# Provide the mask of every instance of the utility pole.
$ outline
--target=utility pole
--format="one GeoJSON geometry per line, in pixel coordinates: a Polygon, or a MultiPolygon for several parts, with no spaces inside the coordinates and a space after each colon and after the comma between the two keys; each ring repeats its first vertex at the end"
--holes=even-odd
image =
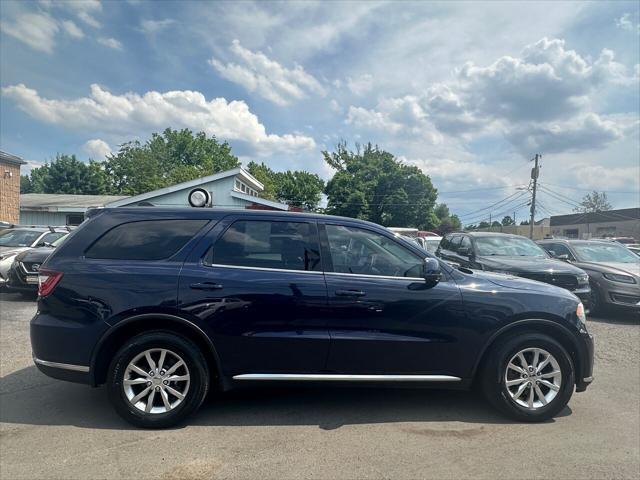
{"type": "Polygon", "coordinates": [[[535,214],[536,193],[537,187],[537,180],[539,176],[539,160],[542,156],[540,154],[536,154],[533,160],[535,164],[531,171],[531,178],[533,183],[532,188],[532,195],[531,210],[529,235],[530,239],[533,239],[534,222],[535,214]]]}

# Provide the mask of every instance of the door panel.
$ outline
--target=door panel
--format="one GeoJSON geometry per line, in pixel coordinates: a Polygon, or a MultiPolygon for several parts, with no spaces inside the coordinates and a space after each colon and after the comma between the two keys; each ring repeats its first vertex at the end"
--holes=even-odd
{"type": "MultiPolygon", "coordinates": [[[[198,249],[184,266],[180,281],[179,308],[197,317],[203,322],[212,338],[221,361],[224,374],[230,376],[245,373],[319,372],[325,364],[329,346],[329,336],[325,318],[327,303],[326,285],[319,261],[319,250],[316,224],[311,222],[270,222],[262,215],[258,219],[240,229],[237,217],[226,218],[207,241],[198,249]],[[303,229],[290,228],[293,224],[305,224],[303,229]],[[309,238],[302,239],[300,234],[304,229],[309,238]],[[309,259],[318,254],[317,263],[309,259]],[[224,265],[232,262],[242,265],[224,265]],[[315,253],[307,250],[315,248],[315,253]]],[[[241,221],[248,220],[244,214],[241,221]]]]}
{"type": "MultiPolygon", "coordinates": [[[[358,242],[358,228],[354,229],[349,243],[331,238],[331,225],[326,226],[329,232],[321,224],[320,233],[323,245],[323,255],[331,257],[328,270],[343,270],[325,273],[329,300],[328,325],[332,341],[327,365],[328,372],[363,374],[454,374],[461,371],[462,360],[455,358],[461,347],[455,326],[465,323],[460,291],[454,281],[445,274],[440,283],[430,288],[415,269],[404,270],[402,277],[388,274],[398,270],[394,265],[398,264],[391,257],[382,262],[370,260],[371,252],[365,252],[365,261],[360,254],[365,250],[358,242]],[[384,267],[385,272],[371,274],[376,263],[384,267]],[[344,273],[347,268],[358,269],[360,273],[344,273]],[[414,276],[403,276],[407,272],[414,276]]],[[[407,249],[407,253],[421,263],[423,259],[418,254],[407,249]]],[[[385,238],[401,248],[405,248],[390,236],[385,238]]],[[[393,246],[388,252],[397,252],[393,246]]],[[[375,235],[385,235],[379,231],[375,235]]]]}

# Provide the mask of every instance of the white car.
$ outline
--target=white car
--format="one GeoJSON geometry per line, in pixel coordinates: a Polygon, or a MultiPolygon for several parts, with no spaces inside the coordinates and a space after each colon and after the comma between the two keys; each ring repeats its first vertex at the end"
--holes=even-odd
{"type": "Polygon", "coordinates": [[[6,282],[8,272],[15,259],[16,255],[25,250],[51,243],[59,238],[68,234],[70,229],[63,227],[24,227],[16,226],[16,227],[0,230],[0,289],[4,286],[6,282]]]}

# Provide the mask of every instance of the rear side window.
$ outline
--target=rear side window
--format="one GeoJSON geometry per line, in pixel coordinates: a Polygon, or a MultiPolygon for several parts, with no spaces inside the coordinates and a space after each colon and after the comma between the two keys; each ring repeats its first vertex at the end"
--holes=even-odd
{"type": "Polygon", "coordinates": [[[169,258],[181,249],[208,221],[204,220],[155,220],[126,223],[118,226],[109,231],[95,242],[86,253],[86,258],[132,260],[157,260],[169,258]]]}
{"type": "Polygon", "coordinates": [[[316,223],[297,222],[247,221],[235,221],[215,243],[205,259],[205,263],[210,264],[278,269],[310,271],[321,271],[321,266],[316,223]]]}

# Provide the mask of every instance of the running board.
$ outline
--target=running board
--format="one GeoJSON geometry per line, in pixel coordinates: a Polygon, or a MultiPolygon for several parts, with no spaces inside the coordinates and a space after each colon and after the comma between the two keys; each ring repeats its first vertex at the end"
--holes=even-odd
{"type": "Polygon", "coordinates": [[[374,375],[334,374],[242,374],[231,377],[235,380],[284,381],[370,381],[397,382],[459,382],[462,378],[445,375],[374,375]]]}

